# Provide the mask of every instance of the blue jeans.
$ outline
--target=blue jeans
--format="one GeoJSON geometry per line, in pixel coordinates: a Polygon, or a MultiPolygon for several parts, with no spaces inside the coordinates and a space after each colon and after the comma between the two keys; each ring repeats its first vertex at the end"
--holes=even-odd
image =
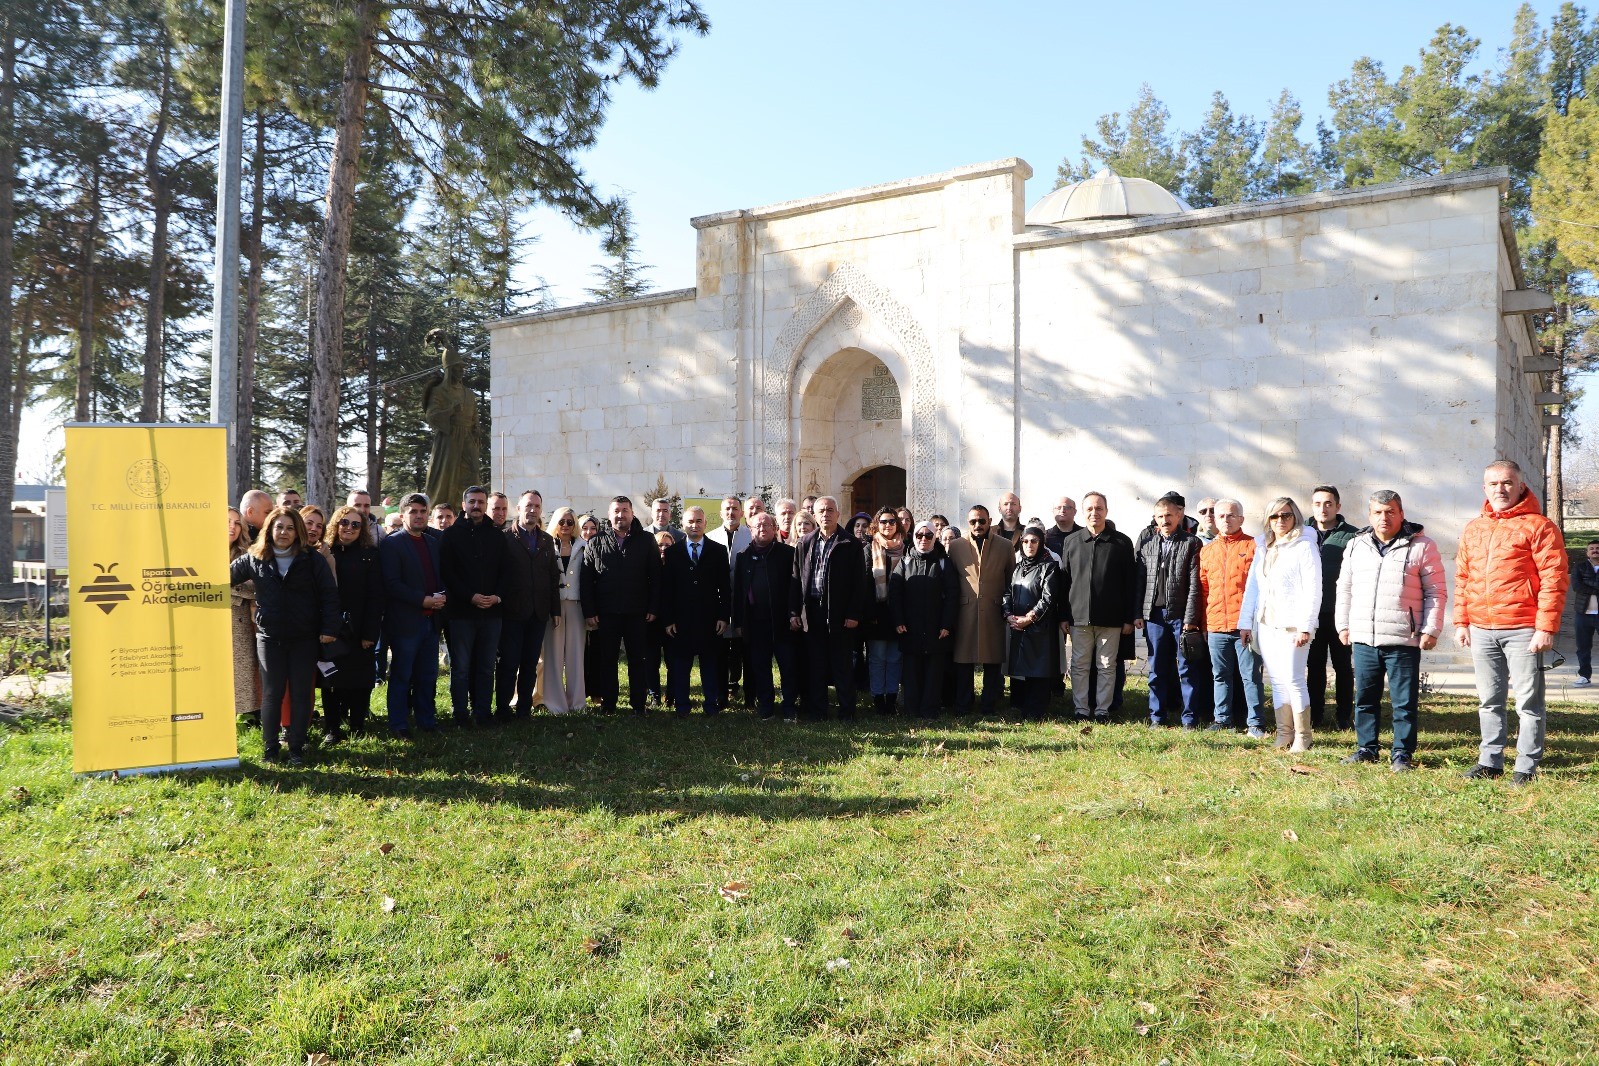
{"type": "Polygon", "coordinates": [[[1151,608],[1143,627],[1148,653],[1149,720],[1157,724],[1178,716],[1186,727],[1198,724],[1198,712],[1195,695],[1195,669],[1183,646],[1183,626],[1180,618],[1168,621],[1164,608],[1151,608]]]}
{"type": "Polygon", "coordinates": [[[1533,773],[1543,756],[1546,727],[1545,704],[1545,684],[1541,665],[1542,655],[1528,652],[1528,644],[1535,632],[1534,628],[1486,629],[1474,625],[1469,628],[1475,680],[1480,702],[1479,715],[1481,731],[1479,763],[1498,769],[1503,768],[1503,753],[1507,743],[1507,696],[1514,694],[1519,720],[1515,772],[1533,773]]]}
{"type": "Polygon", "coordinates": [[[391,733],[409,729],[413,723],[418,729],[431,730],[436,728],[436,689],[438,677],[438,632],[430,623],[413,633],[401,634],[389,630],[384,638],[390,652],[389,681],[386,699],[391,733]]]}
{"type": "Polygon", "coordinates": [[[1575,633],[1575,646],[1578,665],[1578,674],[1585,679],[1591,679],[1591,652],[1594,634],[1599,627],[1599,615],[1584,614],[1576,616],[1575,633]]]}
{"type": "Polygon", "coordinates": [[[450,688],[453,716],[458,725],[467,719],[469,703],[472,717],[481,723],[488,721],[491,715],[495,668],[502,625],[502,618],[453,618],[446,620],[451,666],[450,688]]]}
{"type": "Polygon", "coordinates": [[[900,686],[903,662],[901,645],[897,639],[876,640],[867,641],[870,692],[875,696],[897,695],[900,686]]]}
{"type": "Polygon", "coordinates": [[[1358,748],[1379,756],[1380,707],[1385,673],[1392,709],[1392,757],[1413,758],[1416,744],[1419,686],[1420,648],[1412,646],[1372,646],[1356,642],[1351,645],[1354,680],[1353,722],[1358,748]]]}
{"type": "Polygon", "coordinates": [[[1214,632],[1208,634],[1207,641],[1210,654],[1214,689],[1215,719],[1219,724],[1230,726],[1244,725],[1259,730],[1265,730],[1262,662],[1252,647],[1243,645],[1235,631],[1230,633],[1214,632]]]}

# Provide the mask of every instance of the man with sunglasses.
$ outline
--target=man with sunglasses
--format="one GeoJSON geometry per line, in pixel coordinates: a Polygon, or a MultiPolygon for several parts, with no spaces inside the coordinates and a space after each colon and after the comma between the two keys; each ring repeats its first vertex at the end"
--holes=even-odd
{"type": "Polygon", "coordinates": [[[1221,533],[1217,513],[1217,499],[1208,497],[1200,501],[1198,509],[1199,515],[1197,528],[1195,534],[1203,545],[1207,545],[1216,539],[1221,533]]]}
{"type": "Polygon", "coordinates": [[[1006,622],[1002,603],[1016,565],[1015,546],[992,529],[989,510],[981,504],[971,506],[967,518],[969,536],[952,541],[946,549],[963,587],[953,653],[956,714],[970,714],[974,706],[976,668],[981,665],[984,678],[980,711],[985,715],[995,713],[1004,684],[1002,666],[1006,649],[1006,622]]]}

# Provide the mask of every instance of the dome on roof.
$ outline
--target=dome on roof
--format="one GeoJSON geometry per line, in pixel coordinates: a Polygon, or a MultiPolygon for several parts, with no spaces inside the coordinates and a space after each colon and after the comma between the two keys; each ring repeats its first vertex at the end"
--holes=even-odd
{"type": "Polygon", "coordinates": [[[1055,226],[1089,220],[1126,218],[1181,213],[1191,209],[1185,202],[1156,183],[1146,179],[1124,177],[1107,168],[1087,180],[1056,189],[1034,204],[1025,217],[1026,225],[1055,226]]]}

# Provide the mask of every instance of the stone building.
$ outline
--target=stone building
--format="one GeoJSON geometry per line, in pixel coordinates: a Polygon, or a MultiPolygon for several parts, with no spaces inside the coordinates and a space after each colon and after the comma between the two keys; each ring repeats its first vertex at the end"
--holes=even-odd
{"type": "Polygon", "coordinates": [[[511,318],[494,324],[491,362],[495,484],[591,509],[618,492],[640,495],[660,476],[681,495],[834,493],[846,509],[904,501],[918,515],[957,512],[1016,488],[1026,515],[1048,516],[1055,497],[1101,489],[1124,528],[1147,522],[1150,502],[1167,490],[1242,497],[1254,531],[1270,497],[1336,482],[1358,524],[1366,491],[1393,486],[1452,554],[1453,536],[1480,504],[1480,468],[1495,455],[1518,459],[1541,492],[1545,420],[1535,370],[1541,368],[1525,315],[1546,305],[1523,285],[1513,232],[1501,211],[1508,174],[1499,169],[1261,203],[1192,210],[1154,185],[1105,174],[1024,207],[1025,161],[1010,159],[900,182],[692,219],[698,238],[695,287],[511,318]]]}

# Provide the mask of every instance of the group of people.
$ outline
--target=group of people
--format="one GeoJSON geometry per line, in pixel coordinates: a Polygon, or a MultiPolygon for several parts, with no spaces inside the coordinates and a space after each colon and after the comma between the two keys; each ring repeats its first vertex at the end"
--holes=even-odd
{"type": "MultiPolygon", "coordinates": [[[[605,522],[561,506],[545,520],[541,494],[528,490],[515,501],[478,485],[466,489],[458,511],[413,492],[384,520],[359,489],[330,518],[292,493],[248,492],[231,518],[239,711],[260,714],[266,758],[301,761],[318,682],[329,738],[363,728],[373,689],[386,673],[388,730],[400,739],[439,728],[435,702],[442,635],[448,652],[453,720],[464,727],[546,710],[618,709],[623,659],[633,714],[657,702],[688,716],[697,662],[703,713],[716,714],[740,699],[763,719],[853,718],[862,682],[878,712],[934,719],[942,710],[996,712],[1009,677],[1010,705],[1034,717],[1069,683],[1076,718],[1105,723],[1119,710],[1126,663],[1141,632],[1148,660],[1148,724],[1243,731],[1297,753],[1309,748],[1317,726],[1355,727],[1356,747],[1345,762],[1380,762],[1379,711],[1385,685],[1392,705],[1391,769],[1414,768],[1421,654],[1441,639],[1449,596],[1439,549],[1391,489],[1370,493],[1363,527],[1344,520],[1337,487],[1321,484],[1310,493],[1310,516],[1288,495],[1271,501],[1260,536],[1248,533],[1239,499],[1205,498],[1191,517],[1181,493],[1166,493],[1134,536],[1117,529],[1103,493],[1056,503],[1052,522],[1023,521],[1017,494],[967,510],[964,533],[940,514],[918,519],[901,506],[844,519],[834,496],[775,501],[724,497],[717,529],[692,505],[674,526],[672,500],[654,500],[647,525],[624,495],[611,500],[605,522]],[[1327,661],[1334,671],[1334,712],[1325,707],[1327,661]]],[[[1460,536],[1454,604],[1455,640],[1473,653],[1483,738],[1471,778],[1500,776],[1507,742],[1507,697],[1513,691],[1519,722],[1514,782],[1531,781],[1543,754],[1543,653],[1558,631],[1569,579],[1562,538],[1511,461],[1486,468],[1484,509],[1460,536]]],[[[1590,553],[1592,594],[1579,611],[1599,623],[1599,551],[1590,553]]]]}

